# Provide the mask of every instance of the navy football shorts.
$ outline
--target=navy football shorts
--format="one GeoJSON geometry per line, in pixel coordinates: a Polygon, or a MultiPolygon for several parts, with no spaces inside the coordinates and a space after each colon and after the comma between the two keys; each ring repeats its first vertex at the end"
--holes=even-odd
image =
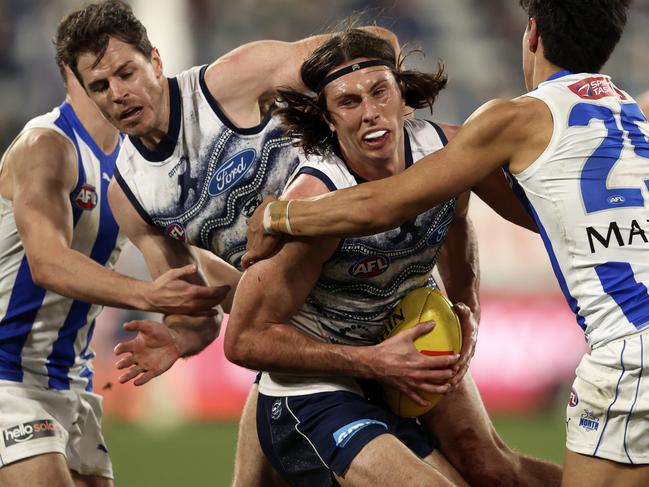
{"type": "Polygon", "coordinates": [[[355,457],[368,442],[382,434],[393,434],[421,458],[428,456],[438,445],[430,434],[414,419],[399,418],[382,405],[347,391],[317,393],[308,395],[275,397],[259,394],[257,410],[257,426],[261,447],[275,469],[293,486],[337,486],[332,473],[342,476],[355,457]]]}

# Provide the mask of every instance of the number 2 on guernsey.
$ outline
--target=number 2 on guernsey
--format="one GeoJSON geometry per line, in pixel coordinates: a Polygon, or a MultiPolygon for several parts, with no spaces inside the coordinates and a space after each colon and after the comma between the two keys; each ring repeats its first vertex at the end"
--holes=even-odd
{"type": "MultiPolygon", "coordinates": [[[[641,157],[649,158],[649,142],[646,135],[642,132],[637,123],[647,121],[636,104],[621,104],[621,111],[620,118],[623,128],[619,127],[618,122],[612,110],[607,107],[585,103],[579,103],[572,108],[569,118],[568,126],[588,126],[592,120],[599,120],[603,122],[607,130],[607,135],[583,166],[580,181],[581,194],[585,209],[587,213],[615,208],[630,207],[643,207],[645,203],[640,188],[608,188],[606,184],[608,175],[620,157],[624,144],[623,134],[626,133],[634,148],[636,154],[641,157]]],[[[649,180],[644,180],[645,184],[649,190],[649,180]]]]}

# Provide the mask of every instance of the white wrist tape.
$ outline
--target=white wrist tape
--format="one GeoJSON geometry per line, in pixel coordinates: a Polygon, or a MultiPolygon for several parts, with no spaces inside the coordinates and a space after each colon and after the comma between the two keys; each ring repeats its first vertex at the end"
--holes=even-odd
{"type": "Polygon", "coordinates": [[[275,203],[271,201],[264,209],[263,219],[263,223],[264,233],[269,234],[276,234],[272,227],[271,210],[271,206],[275,203]]]}
{"type": "Polygon", "coordinates": [[[285,208],[285,221],[286,233],[290,235],[294,235],[294,234],[291,227],[289,217],[289,208],[293,200],[288,200],[288,201],[285,208]]]}

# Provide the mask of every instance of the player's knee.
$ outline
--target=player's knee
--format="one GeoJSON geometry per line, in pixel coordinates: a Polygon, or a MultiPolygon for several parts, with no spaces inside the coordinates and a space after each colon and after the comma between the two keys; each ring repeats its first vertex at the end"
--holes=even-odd
{"type": "Polygon", "coordinates": [[[493,429],[486,442],[485,436],[468,426],[455,436],[451,449],[461,453],[454,456],[453,463],[470,485],[481,487],[506,487],[519,485],[517,479],[519,478],[520,462],[517,454],[506,445],[493,429]]]}
{"type": "Polygon", "coordinates": [[[499,448],[493,451],[489,454],[480,454],[470,469],[469,484],[478,487],[515,487],[520,485],[520,462],[517,454],[505,446],[505,448],[499,448]]]}

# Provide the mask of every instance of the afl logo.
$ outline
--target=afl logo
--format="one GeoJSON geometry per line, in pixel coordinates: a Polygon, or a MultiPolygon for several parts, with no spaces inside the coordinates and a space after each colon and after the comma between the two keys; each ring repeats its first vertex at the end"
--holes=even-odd
{"type": "Polygon", "coordinates": [[[96,190],[94,186],[87,184],[83,184],[79,192],[75,198],[75,202],[81,209],[86,210],[91,210],[95,208],[97,204],[98,199],[96,190]]]}
{"type": "Polygon", "coordinates": [[[348,271],[351,276],[362,278],[370,278],[382,274],[389,268],[390,262],[388,258],[384,256],[370,256],[352,265],[348,271]]]}
{"type": "Polygon", "coordinates": [[[256,157],[256,151],[253,149],[247,149],[236,154],[221,165],[211,179],[208,190],[209,196],[216,196],[231,188],[246,172],[252,165],[256,157]]]}
{"type": "Polygon", "coordinates": [[[185,229],[181,224],[177,223],[172,223],[166,227],[164,232],[166,235],[183,242],[185,241],[185,229]]]}
{"type": "Polygon", "coordinates": [[[621,195],[616,195],[608,198],[607,201],[611,204],[621,204],[625,202],[625,198],[621,195]]]}
{"type": "Polygon", "coordinates": [[[579,401],[578,396],[576,390],[572,388],[570,393],[568,405],[571,407],[575,407],[578,405],[579,401]]]}

